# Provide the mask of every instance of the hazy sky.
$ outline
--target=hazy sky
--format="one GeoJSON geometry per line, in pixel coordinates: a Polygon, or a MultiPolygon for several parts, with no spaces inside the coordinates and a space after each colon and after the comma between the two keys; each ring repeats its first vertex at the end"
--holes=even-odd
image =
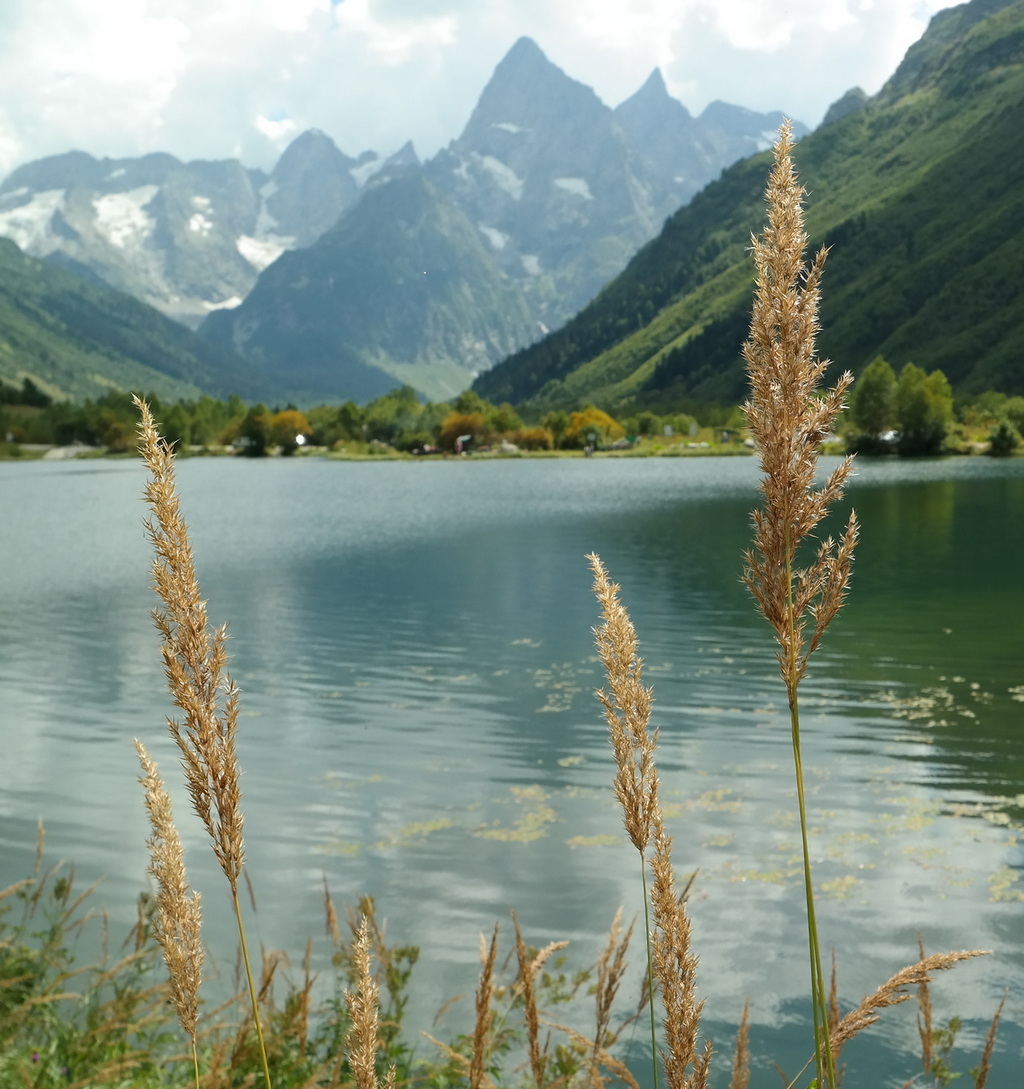
{"type": "Polygon", "coordinates": [[[349,155],[370,148],[389,154],[410,137],[424,158],[458,135],[493,68],[519,36],[528,35],[569,75],[591,86],[612,107],[636,90],[659,65],[671,92],[695,114],[716,98],[759,110],[780,109],[813,127],[830,104],[854,84],[875,93],[946,0],[3,0],[0,4],[0,177],[22,162],[75,148],[100,156],[131,156],[162,149],[184,159],[239,157],[249,166],[270,167],[291,137],[309,127],[321,128],[349,155]]]}

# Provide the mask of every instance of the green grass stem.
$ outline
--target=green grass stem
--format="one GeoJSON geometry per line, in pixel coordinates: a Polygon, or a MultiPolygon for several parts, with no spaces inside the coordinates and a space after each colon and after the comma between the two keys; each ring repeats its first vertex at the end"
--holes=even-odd
{"type": "Polygon", "coordinates": [[[651,1035],[652,1057],[652,1073],[653,1089],[659,1089],[659,1076],[656,1019],[654,995],[654,978],[649,896],[646,872],[646,856],[640,852],[644,913],[647,966],[647,983],[649,996],[650,1029],[651,1035]]]}
{"type": "Polygon", "coordinates": [[[233,907],[237,924],[241,951],[252,1011],[253,1021],[258,1043],[261,1065],[267,1089],[273,1089],[267,1056],[256,991],[237,889],[233,884],[232,889],[233,907]]]}

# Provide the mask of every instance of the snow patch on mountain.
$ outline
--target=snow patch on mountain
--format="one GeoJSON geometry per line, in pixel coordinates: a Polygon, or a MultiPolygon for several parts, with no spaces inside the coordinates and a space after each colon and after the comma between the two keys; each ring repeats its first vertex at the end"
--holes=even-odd
{"type": "Polygon", "coordinates": [[[574,177],[560,177],[554,179],[554,185],[563,190],[571,194],[587,200],[593,200],[594,198],[586,179],[574,177]]]}
{"type": "Polygon", "coordinates": [[[501,231],[496,228],[490,227],[483,224],[478,224],[479,230],[485,235],[492,247],[496,250],[500,250],[504,249],[510,237],[507,233],[501,231]]]}
{"type": "Polygon", "coordinates": [[[197,210],[190,218],[188,224],[189,230],[198,234],[202,237],[206,237],[213,229],[213,223],[207,214],[211,209],[211,199],[200,196],[192,196],[192,204],[197,210]]]}
{"type": "MultiPolygon", "coordinates": [[[[62,207],[65,194],[63,188],[38,192],[26,203],[4,212],[0,212],[0,235],[12,239],[23,251],[39,247],[45,248],[45,242],[50,233],[50,224],[54,213],[62,207]]],[[[29,191],[23,187],[7,195],[7,199],[22,196],[29,191]]]]}
{"type": "Polygon", "coordinates": [[[243,235],[237,238],[236,247],[244,259],[257,270],[261,271],[270,265],[284,252],[294,246],[295,242],[294,238],[277,236],[272,234],[259,237],[243,235]]]}
{"type": "Polygon", "coordinates": [[[541,269],[539,256],[531,254],[523,254],[521,257],[521,263],[524,270],[529,276],[537,276],[541,275],[541,269]]]}
{"type": "Polygon", "coordinates": [[[485,155],[480,157],[480,163],[491,176],[497,185],[510,195],[513,199],[518,201],[522,198],[524,182],[511,168],[493,156],[485,155]]]}
{"type": "Polygon", "coordinates": [[[350,169],[349,173],[359,188],[363,188],[370,179],[381,170],[385,163],[385,159],[379,156],[366,159],[350,169]]]}
{"type": "Polygon", "coordinates": [[[240,296],[236,295],[219,302],[204,301],[203,306],[208,311],[231,309],[238,307],[243,301],[240,296]]]}
{"type": "Polygon", "coordinates": [[[509,122],[493,122],[490,127],[515,134],[521,133],[529,131],[523,127],[509,122]]]}
{"type": "Polygon", "coordinates": [[[155,185],[146,185],[125,192],[105,195],[92,201],[96,216],[96,228],[114,246],[123,249],[130,243],[137,244],[143,242],[152,232],[154,221],[144,210],[160,189],[155,185]]]}

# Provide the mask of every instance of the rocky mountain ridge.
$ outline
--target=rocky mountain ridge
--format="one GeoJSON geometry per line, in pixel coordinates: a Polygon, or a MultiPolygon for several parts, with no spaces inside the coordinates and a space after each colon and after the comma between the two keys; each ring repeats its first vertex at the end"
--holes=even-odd
{"type": "Polygon", "coordinates": [[[614,110],[551,62],[531,39],[521,38],[497,66],[461,135],[428,162],[377,176],[319,240],[268,267],[242,306],[210,315],[201,333],[241,353],[265,374],[323,397],[374,396],[402,380],[435,400],[459,392],[481,371],[565,321],[601,289],[672,212],[736,158],[763,148],[782,117],[715,102],[697,119],[669,95],[657,71],[636,94],[614,110]],[[419,270],[419,288],[410,293],[410,269],[419,270]],[[443,223],[452,232],[447,244],[436,228],[443,223]],[[424,184],[408,187],[412,174],[424,184]]]}

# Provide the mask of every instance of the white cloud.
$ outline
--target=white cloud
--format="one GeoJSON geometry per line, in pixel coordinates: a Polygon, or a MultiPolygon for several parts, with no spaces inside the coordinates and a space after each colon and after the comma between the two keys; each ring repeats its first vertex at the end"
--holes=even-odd
{"type": "Polygon", "coordinates": [[[272,118],[259,114],[255,121],[255,127],[275,145],[280,146],[289,141],[297,132],[298,127],[294,120],[288,117],[278,118],[272,118]]]}
{"type": "Polygon", "coordinates": [[[251,0],[7,0],[0,7],[0,175],[23,161],[76,148],[117,158],[162,149],[184,158],[241,156],[248,164],[270,167],[286,141],[309,126],[323,129],[350,155],[370,147],[387,154],[411,137],[421,154],[430,154],[459,133],[494,67],[520,34],[533,37],[555,63],[614,105],[637,89],[656,65],[662,68],[670,88],[695,113],[716,98],[759,109],[778,108],[814,125],[828,105],[855,83],[875,92],[935,12],[950,0],[550,0],[251,0]]]}
{"type": "Polygon", "coordinates": [[[454,44],[458,25],[456,16],[450,14],[441,16],[417,14],[383,21],[376,17],[369,0],[347,0],[335,9],[335,17],[338,29],[343,36],[355,34],[362,36],[366,48],[385,65],[392,68],[412,62],[419,55],[454,44]]]}

